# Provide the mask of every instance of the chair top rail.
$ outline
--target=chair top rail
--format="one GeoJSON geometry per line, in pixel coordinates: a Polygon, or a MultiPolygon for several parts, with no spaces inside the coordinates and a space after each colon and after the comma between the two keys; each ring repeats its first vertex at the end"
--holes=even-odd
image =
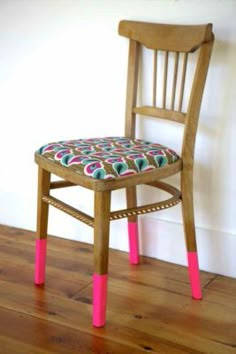
{"type": "Polygon", "coordinates": [[[150,49],[154,49],[183,52],[193,52],[204,43],[213,39],[212,28],[212,24],[192,25],[181,25],[159,24],[134,21],[122,20],[119,24],[119,34],[125,37],[127,37],[140,43],[150,49]]]}

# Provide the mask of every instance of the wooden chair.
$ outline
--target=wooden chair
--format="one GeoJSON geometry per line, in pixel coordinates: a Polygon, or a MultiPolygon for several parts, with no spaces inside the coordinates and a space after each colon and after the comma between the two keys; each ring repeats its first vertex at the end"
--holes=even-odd
{"type": "Polygon", "coordinates": [[[124,218],[128,218],[128,229],[130,253],[130,264],[137,264],[139,260],[138,233],[137,219],[138,215],[165,209],[182,202],[183,218],[192,295],[193,299],[202,299],[195,234],[193,202],[193,169],[195,140],[200,108],[214,39],[211,24],[203,25],[177,25],[159,24],[131,21],[121,21],[119,25],[119,34],[129,38],[129,53],[125,133],[124,137],[82,139],[52,143],[43,146],[35,153],[35,160],[39,167],[38,184],[38,205],[35,274],[35,284],[42,284],[45,280],[45,266],[48,214],[49,204],[94,228],[94,263],[93,286],[93,325],[97,327],[105,326],[106,312],[109,236],[109,227],[110,221],[124,218]],[[135,135],[136,115],[140,117],[149,116],[184,124],[184,132],[181,155],[160,144],[137,139],[135,135]],[[95,204],[93,217],[82,212],[57,199],[50,194],[50,190],[71,186],[80,186],[95,191],[95,204]],[[139,59],[143,47],[153,52],[152,87],[152,104],[144,105],[138,101],[141,78],[139,74],[141,66],[139,59]],[[137,207],[136,186],[142,184],[163,190],[172,195],[167,200],[137,207]],[[111,191],[126,187],[127,208],[123,210],[110,211],[111,191]],[[187,96],[185,87],[188,61],[193,67],[192,57],[197,60],[191,87],[187,96]],[[181,173],[181,186],[180,190],[160,180],[177,173],[181,173]],[[54,182],[50,181],[51,173],[63,179],[54,182]],[[186,110],[182,108],[186,95],[186,110]],[[161,78],[163,89],[157,85],[161,78]]]}

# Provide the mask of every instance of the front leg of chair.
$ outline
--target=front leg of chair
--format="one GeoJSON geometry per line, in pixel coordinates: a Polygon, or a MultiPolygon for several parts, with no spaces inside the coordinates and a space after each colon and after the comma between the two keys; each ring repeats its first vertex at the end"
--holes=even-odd
{"type": "Polygon", "coordinates": [[[106,316],[107,294],[107,290],[108,274],[100,274],[94,273],[93,276],[93,326],[96,327],[103,327],[105,324],[106,320],[106,316]]]}
{"type": "Polygon", "coordinates": [[[35,284],[37,285],[44,284],[45,280],[46,251],[47,245],[47,237],[48,215],[48,205],[42,201],[42,195],[48,195],[50,187],[50,173],[47,171],[39,167],[38,180],[38,195],[37,218],[37,225],[35,259],[35,284]]]}
{"type": "Polygon", "coordinates": [[[35,284],[38,285],[44,284],[45,280],[46,257],[47,242],[47,238],[43,238],[39,239],[36,239],[35,259],[35,284]]]}
{"type": "Polygon", "coordinates": [[[106,320],[107,289],[108,273],[108,264],[109,242],[109,235],[110,213],[110,192],[99,192],[95,192],[94,231],[94,263],[93,286],[93,327],[104,327],[106,320]]]}
{"type": "MultiPolygon", "coordinates": [[[[138,224],[138,220],[137,216],[129,216],[128,219],[128,227],[129,247],[129,260],[130,264],[135,264],[133,265],[139,264],[139,245],[138,224]]],[[[137,202],[136,187],[134,186],[135,187],[130,187],[126,189],[127,208],[132,208],[137,206],[137,202]]]]}
{"type": "Polygon", "coordinates": [[[192,297],[197,300],[202,299],[202,292],[201,288],[199,266],[198,261],[197,246],[196,242],[195,225],[194,219],[193,196],[193,186],[192,171],[188,172],[182,171],[182,204],[183,220],[185,236],[187,252],[187,258],[188,264],[189,276],[191,287],[192,297]]]}

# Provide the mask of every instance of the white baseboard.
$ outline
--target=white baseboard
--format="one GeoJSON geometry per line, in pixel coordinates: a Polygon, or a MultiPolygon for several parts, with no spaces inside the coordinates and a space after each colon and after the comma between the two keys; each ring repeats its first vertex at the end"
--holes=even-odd
{"type": "MultiPolygon", "coordinates": [[[[187,263],[183,227],[181,223],[166,221],[152,217],[151,214],[139,217],[140,250],[143,255],[182,265],[186,265],[187,263]]],[[[236,235],[220,231],[196,227],[199,261],[200,269],[214,273],[236,278],[236,235]]],[[[50,220],[59,220],[56,224],[52,223],[48,231],[52,234],[84,242],[93,243],[93,230],[85,225],[69,218],[64,220],[60,212],[60,218],[54,217],[50,220]]],[[[110,242],[110,247],[116,249],[128,252],[127,221],[124,219],[111,223],[110,242]]],[[[51,212],[59,213],[57,210],[51,212]]]]}
{"type": "MultiPolygon", "coordinates": [[[[145,217],[140,217],[139,223],[140,237],[140,248],[141,254],[166,261],[183,265],[186,265],[186,255],[183,228],[181,224],[167,221],[163,221],[146,215],[145,217]]],[[[236,259],[235,255],[236,249],[236,235],[214,230],[210,230],[197,227],[196,229],[199,261],[200,269],[214,273],[236,278],[236,259]]],[[[111,247],[127,251],[127,239],[121,235],[126,233],[126,224],[124,221],[118,225],[114,222],[111,227],[111,247]]]]}

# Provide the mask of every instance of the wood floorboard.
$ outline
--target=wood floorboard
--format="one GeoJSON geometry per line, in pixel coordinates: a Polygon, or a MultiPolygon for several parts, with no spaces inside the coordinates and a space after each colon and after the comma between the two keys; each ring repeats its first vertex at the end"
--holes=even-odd
{"type": "Polygon", "coordinates": [[[110,255],[107,319],[107,326],[98,330],[91,326],[92,296],[92,245],[51,237],[48,243],[47,278],[45,286],[37,287],[33,285],[34,239],[34,232],[4,226],[0,227],[0,354],[46,354],[50,353],[115,354],[157,353],[162,354],[236,354],[236,279],[229,278],[201,271],[204,296],[202,301],[191,300],[186,267],[181,266],[143,257],[140,266],[129,266],[126,253],[111,250],[110,255]]]}

